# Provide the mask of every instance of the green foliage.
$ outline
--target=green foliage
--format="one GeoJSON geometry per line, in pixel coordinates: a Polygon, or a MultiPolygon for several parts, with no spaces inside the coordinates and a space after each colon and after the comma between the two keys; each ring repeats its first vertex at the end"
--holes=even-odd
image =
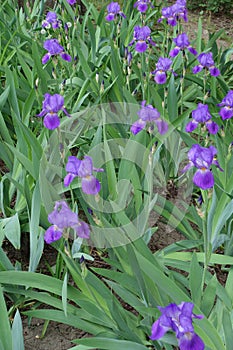
{"type": "MultiPolygon", "coordinates": [[[[85,0],[86,12],[81,18],[77,6],[72,7],[64,0],[57,1],[54,8],[62,25],[58,31],[48,28],[42,30],[42,21],[45,17],[43,1],[36,0],[28,7],[18,10],[14,1],[2,1],[0,5],[0,154],[5,166],[0,179],[0,312],[1,316],[0,350],[23,349],[22,325],[18,309],[26,315],[64,323],[92,334],[92,338],[74,340],[75,349],[144,349],[151,348],[171,350],[177,343],[175,336],[169,333],[161,340],[152,342],[149,338],[152,324],[161,315],[156,307],[186,301],[195,303],[195,313],[204,314],[205,318],[194,322],[195,331],[203,339],[207,350],[228,350],[233,342],[232,335],[233,238],[232,231],[233,195],[232,120],[223,121],[219,116],[219,104],[228,91],[233,88],[233,63],[231,57],[233,48],[220,49],[215,42],[223,35],[223,30],[209,35],[209,41],[202,40],[202,18],[199,19],[197,37],[192,44],[199,52],[212,52],[215,64],[221,71],[220,77],[212,77],[205,69],[197,75],[192,74],[192,69],[197,63],[196,58],[188,52],[173,59],[173,72],[168,71],[166,84],[156,84],[151,75],[160,56],[169,57],[169,52],[175,45],[173,41],[174,31],[164,22],[157,24],[162,4],[149,8],[147,15],[141,15],[130,1],[121,1],[122,9],[128,18],[105,22],[105,6],[101,9],[85,0]],[[49,227],[48,214],[53,210],[54,201],[66,200],[74,211],[91,224],[91,243],[100,256],[104,253],[103,264],[108,264],[108,268],[93,267],[95,260],[84,239],[70,234],[53,244],[57,252],[56,264],[48,267],[48,275],[37,273],[44,246],[44,232],[49,227]],[[197,142],[203,146],[215,145],[218,151],[218,162],[225,171],[212,167],[215,182],[214,189],[207,192],[192,185],[192,174],[183,174],[182,170],[187,162],[187,150],[197,142]],[[72,155],[81,158],[88,154],[93,158],[95,167],[103,167],[104,171],[96,175],[102,184],[99,196],[84,195],[79,179],[75,178],[69,188],[64,187],[65,167],[68,157],[72,155]],[[47,131],[38,115],[42,108],[43,95],[47,93],[64,95],[65,107],[72,118],[60,115],[61,123],[59,129],[47,131]],[[138,118],[138,111],[143,100],[155,107],[169,126],[167,133],[160,136],[155,125],[135,135],[129,129],[138,118]],[[222,130],[215,135],[210,135],[199,127],[191,134],[184,131],[192,112],[200,102],[208,105],[212,116],[222,130]],[[155,230],[158,219],[163,222],[169,235],[174,228],[186,238],[153,253],[147,246],[155,230]],[[151,38],[157,44],[141,54],[128,44],[133,40],[134,26],[143,24],[153,27],[151,38]],[[29,253],[27,271],[22,271],[19,262],[12,263],[2,248],[4,240],[9,240],[15,249],[20,249],[25,235],[29,237],[29,253]],[[43,42],[50,37],[57,38],[72,57],[72,63],[66,62],[60,57],[52,57],[44,66],[40,60],[45,53],[43,42]],[[216,274],[210,274],[218,265],[228,274],[225,288],[218,282],[216,274]],[[12,307],[7,311],[4,294],[12,301],[12,307]],[[204,202],[197,205],[196,200],[201,193],[204,202]],[[36,301],[30,311],[24,307],[36,301]],[[133,57],[129,63],[126,47],[133,57]],[[14,316],[13,324],[8,320],[14,316]]],[[[194,5],[214,12],[231,9],[230,1],[196,1],[194,5]]],[[[180,22],[177,30],[183,31],[180,22]]]]}
{"type": "Polygon", "coordinates": [[[187,1],[188,4],[188,8],[192,10],[193,9],[197,9],[199,10],[200,8],[206,10],[210,11],[214,13],[220,13],[218,12],[228,13],[232,10],[233,6],[232,1],[230,0],[217,0],[219,1],[211,0],[198,0],[196,1],[191,0],[187,1]]]}

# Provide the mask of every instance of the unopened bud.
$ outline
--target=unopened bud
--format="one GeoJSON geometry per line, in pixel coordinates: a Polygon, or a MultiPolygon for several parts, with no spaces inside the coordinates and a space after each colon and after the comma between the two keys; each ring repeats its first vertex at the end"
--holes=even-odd
{"type": "Polygon", "coordinates": [[[102,80],[100,88],[100,93],[103,93],[104,91],[104,80],[102,80]]]}
{"type": "Polygon", "coordinates": [[[103,226],[101,221],[94,213],[93,218],[93,219],[97,226],[103,227],[101,226],[103,226]]]}
{"type": "Polygon", "coordinates": [[[38,77],[35,81],[35,87],[37,90],[39,83],[39,79],[38,77]]]}
{"type": "Polygon", "coordinates": [[[203,219],[205,216],[205,212],[199,208],[197,207],[196,206],[197,214],[203,219]]]}
{"type": "Polygon", "coordinates": [[[99,83],[99,73],[97,71],[95,78],[97,83],[99,83]]]}

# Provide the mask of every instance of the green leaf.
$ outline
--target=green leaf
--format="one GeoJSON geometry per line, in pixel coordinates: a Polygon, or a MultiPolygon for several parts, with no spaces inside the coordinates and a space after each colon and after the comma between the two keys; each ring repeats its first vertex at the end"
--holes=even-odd
{"type": "Polygon", "coordinates": [[[131,265],[132,272],[133,272],[138,284],[141,294],[141,299],[144,300],[145,303],[148,303],[148,298],[147,291],[142,273],[141,272],[140,266],[138,262],[136,257],[135,252],[131,245],[130,244],[126,246],[127,251],[130,265],[131,265]]]}
{"type": "Polygon", "coordinates": [[[106,331],[106,328],[101,326],[95,322],[95,323],[90,322],[89,320],[87,321],[83,319],[83,312],[81,309],[77,309],[75,313],[76,314],[68,314],[67,317],[64,317],[64,311],[50,309],[46,310],[32,310],[24,312],[24,314],[29,316],[30,317],[34,317],[47,320],[51,320],[57,322],[69,325],[78,329],[81,329],[91,334],[97,335],[98,333],[106,331]]]}
{"type": "Polygon", "coordinates": [[[223,311],[223,328],[225,340],[225,343],[226,349],[230,349],[232,348],[233,340],[233,332],[232,321],[231,316],[229,311],[224,308],[223,311]]]}
{"type": "Polygon", "coordinates": [[[10,89],[10,85],[8,85],[4,90],[2,94],[0,96],[0,110],[2,110],[6,102],[9,95],[10,89]]]}
{"type": "Polygon", "coordinates": [[[6,306],[3,294],[3,290],[1,286],[0,287],[0,311],[1,319],[0,338],[0,344],[2,344],[3,349],[6,350],[11,350],[12,348],[12,339],[10,325],[6,306]]]}
{"type": "Polygon", "coordinates": [[[191,265],[190,266],[189,285],[191,292],[192,299],[194,303],[198,306],[200,306],[200,304],[202,292],[201,288],[200,288],[202,284],[202,270],[198,262],[197,257],[195,251],[192,255],[191,265]]]}
{"type": "Polygon", "coordinates": [[[13,321],[12,328],[12,336],[13,350],[24,350],[24,346],[23,331],[22,323],[19,311],[17,310],[13,321]]]}
{"type": "Polygon", "coordinates": [[[147,348],[146,346],[134,342],[122,340],[105,338],[95,337],[92,338],[80,339],[76,341],[75,342],[89,346],[94,346],[100,349],[115,350],[120,350],[118,349],[127,350],[146,350],[147,348]]]}
{"type": "MultiPolygon", "coordinates": [[[[209,263],[212,264],[232,265],[233,265],[233,257],[231,256],[224,255],[220,254],[211,254],[211,257],[209,263]]],[[[166,261],[167,260],[172,259],[176,259],[182,261],[191,261],[192,259],[192,254],[194,253],[186,252],[173,252],[175,253],[170,253],[165,256],[166,261]]],[[[197,259],[200,262],[204,263],[204,258],[205,260],[204,253],[199,252],[201,253],[196,253],[197,259]]]]}
{"type": "Polygon", "coordinates": [[[211,311],[214,306],[215,301],[216,297],[217,283],[218,285],[216,276],[213,276],[208,283],[203,293],[203,295],[201,303],[201,309],[206,316],[207,317],[208,317],[211,311]]]}
{"type": "Polygon", "coordinates": [[[30,236],[30,254],[29,267],[29,271],[35,271],[38,265],[43,252],[44,242],[43,236],[42,232],[39,227],[40,218],[41,206],[41,202],[40,189],[39,182],[37,182],[33,192],[32,199],[31,210],[29,222],[30,236]]]}
{"type": "Polygon", "coordinates": [[[229,271],[226,283],[225,289],[232,301],[232,305],[233,303],[233,292],[232,294],[233,286],[233,267],[232,265],[229,271]]]}
{"type": "Polygon", "coordinates": [[[18,119],[21,119],[19,106],[18,101],[15,84],[13,72],[7,66],[5,67],[6,73],[7,86],[10,86],[9,99],[8,97],[11,107],[15,113],[18,119]]]}
{"type": "Polygon", "coordinates": [[[37,174],[32,162],[22,153],[19,151],[14,147],[8,144],[8,147],[15,156],[25,169],[27,171],[31,174],[34,179],[36,179],[38,175],[37,174]]]}
{"type": "Polygon", "coordinates": [[[0,218],[1,227],[1,231],[2,229],[6,237],[11,243],[14,247],[16,249],[20,249],[20,240],[21,232],[19,220],[17,212],[15,215],[9,218],[1,219],[0,218]]]}
{"type": "Polygon", "coordinates": [[[41,60],[42,56],[42,54],[40,54],[38,49],[38,45],[36,41],[32,41],[32,54],[33,62],[35,66],[39,79],[39,81],[41,85],[41,90],[42,94],[46,93],[48,90],[48,86],[47,82],[50,77],[46,70],[43,69],[41,60]]]}
{"type": "Polygon", "coordinates": [[[169,120],[171,123],[175,120],[176,120],[178,115],[177,100],[177,95],[175,87],[174,77],[172,74],[169,82],[168,91],[167,103],[169,120]]]}
{"type": "Polygon", "coordinates": [[[198,25],[197,38],[196,47],[198,52],[201,52],[202,50],[202,20],[201,15],[198,20],[198,25]]]}
{"type": "Polygon", "coordinates": [[[211,239],[212,233],[212,222],[214,217],[216,213],[217,198],[216,194],[215,189],[213,189],[213,193],[212,197],[211,206],[209,210],[208,209],[207,225],[208,241],[212,240],[211,239]]]}
{"type": "Polygon", "coordinates": [[[67,274],[66,272],[64,279],[62,287],[62,303],[65,316],[67,317],[67,274]]]}

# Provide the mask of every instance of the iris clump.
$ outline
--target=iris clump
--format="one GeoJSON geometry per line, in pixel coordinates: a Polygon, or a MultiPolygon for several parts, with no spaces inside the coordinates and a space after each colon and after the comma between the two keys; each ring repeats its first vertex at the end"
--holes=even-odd
{"type": "Polygon", "coordinates": [[[219,113],[223,120],[232,118],[233,116],[233,90],[230,90],[227,94],[223,99],[221,103],[218,104],[219,107],[222,107],[219,112],[219,113]]]}
{"type": "Polygon", "coordinates": [[[166,133],[168,130],[168,125],[165,121],[161,119],[160,114],[156,108],[155,108],[151,105],[146,105],[146,101],[141,102],[141,108],[137,113],[139,117],[139,118],[131,127],[131,132],[135,135],[145,128],[149,124],[152,129],[154,124],[158,127],[158,131],[161,135],[166,133]]]}
{"type": "Polygon", "coordinates": [[[154,46],[156,45],[154,41],[151,38],[151,31],[149,27],[148,26],[144,26],[140,27],[141,26],[135,26],[134,29],[134,36],[133,40],[129,43],[129,46],[132,46],[136,41],[135,50],[136,52],[142,53],[146,51],[148,47],[148,44],[154,46]]]}
{"type": "Polygon", "coordinates": [[[188,153],[189,162],[183,170],[183,173],[192,167],[195,167],[197,170],[194,175],[193,179],[193,183],[200,188],[204,190],[214,187],[214,177],[211,171],[211,165],[215,165],[222,171],[223,171],[219,165],[218,161],[216,159],[217,150],[213,145],[207,148],[203,147],[198,144],[194,144],[191,148],[188,153]]]}
{"type": "Polygon", "coordinates": [[[209,132],[209,133],[214,134],[216,134],[218,132],[219,128],[217,124],[213,121],[212,122],[212,117],[209,111],[208,105],[207,105],[200,103],[199,102],[197,109],[193,110],[192,113],[192,120],[187,124],[185,129],[187,132],[191,132],[197,128],[200,123],[205,125],[209,132]]]}
{"type": "Polygon", "coordinates": [[[150,73],[154,75],[155,75],[154,79],[157,84],[162,84],[166,83],[167,79],[167,74],[165,74],[169,71],[171,71],[173,72],[171,68],[172,62],[172,60],[168,58],[166,58],[160,57],[156,65],[156,69],[150,73]]]}
{"type": "Polygon", "coordinates": [[[152,326],[152,330],[150,338],[152,340],[157,340],[161,338],[169,331],[174,331],[177,339],[180,350],[203,350],[205,346],[201,338],[194,332],[194,328],[192,322],[194,318],[201,319],[205,316],[201,315],[197,315],[192,312],[193,310],[194,304],[190,302],[183,302],[178,305],[174,303],[170,304],[165,307],[158,307],[162,314],[157,321],[154,322],[152,326]]]}
{"type": "Polygon", "coordinates": [[[66,170],[68,173],[64,179],[64,185],[65,187],[69,186],[75,177],[80,177],[82,181],[81,182],[82,191],[87,194],[95,195],[99,192],[101,188],[101,184],[97,178],[93,176],[93,171],[98,172],[100,172],[105,171],[101,168],[97,168],[93,167],[93,162],[91,157],[86,155],[82,161],[74,156],[69,156],[68,161],[66,165],[66,170]]]}
{"type": "Polygon", "coordinates": [[[220,73],[219,69],[215,67],[213,58],[213,54],[210,52],[206,53],[201,53],[197,58],[197,59],[199,62],[199,64],[194,67],[193,67],[192,71],[195,75],[204,69],[208,70],[212,76],[219,76],[220,74],[220,73]]]}
{"type": "Polygon", "coordinates": [[[185,50],[183,49],[188,49],[188,51],[194,55],[197,55],[197,51],[191,46],[186,33],[182,33],[172,40],[174,41],[176,45],[175,48],[170,51],[169,55],[172,57],[173,57],[177,56],[179,52],[185,50]]]}
{"type": "Polygon", "coordinates": [[[71,211],[71,210],[65,201],[57,201],[55,204],[54,209],[48,216],[48,220],[52,225],[45,231],[44,239],[46,243],[50,244],[60,239],[66,229],[71,228],[75,231],[78,237],[84,238],[88,239],[90,235],[90,232],[88,224],[82,221],[80,221],[77,214],[71,211]]]}
{"type": "Polygon", "coordinates": [[[176,3],[171,6],[162,8],[162,15],[160,19],[159,18],[158,23],[165,19],[169,25],[174,26],[176,26],[178,20],[182,19],[186,22],[188,21],[186,4],[186,0],[177,0],[176,3]]]}
{"type": "Polygon", "coordinates": [[[107,15],[105,18],[107,21],[112,21],[117,17],[115,16],[119,15],[124,18],[126,18],[125,14],[120,10],[120,6],[118,2],[111,2],[107,7],[108,14],[107,15]]]}
{"type": "Polygon", "coordinates": [[[46,16],[46,18],[42,23],[42,27],[47,28],[51,27],[49,26],[51,25],[53,29],[55,29],[59,28],[60,24],[60,22],[57,18],[57,14],[55,12],[49,11],[46,16]]]}
{"type": "Polygon", "coordinates": [[[52,130],[58,128],[60,124],[60,120],[58,114],[59,111],[63,111],[68,117],[72,117],[71,116],[67,111],[64,106],[64,99],[62,95],[56,94],[52,95],[48,93],[47,92],[44,96],[44,102],[43,100],[42,111],[36,116],[40,117],[44,117],[43,123],[46,128],[52,130]]]}
{"type": "Polygon", "coordinates": [[[70,55],[65,52],[65,50],[60,44],[57,39],[49,39],[45,41],[43,46],[48,52],[42,58],[42,64],[46,64],[52,56],[56,56],[59,55],[62,59],[66,61],[71,62],[72,59],[70,55]]]}
{"type": "Polygon", "coordinates": [[[139,12],[143,13],[146,12],[149,6],[152,7],[153,7],[152,2],[149,0],[137,0],[135,4],[134,3],[134,8],[137,8],[139,12]]]}

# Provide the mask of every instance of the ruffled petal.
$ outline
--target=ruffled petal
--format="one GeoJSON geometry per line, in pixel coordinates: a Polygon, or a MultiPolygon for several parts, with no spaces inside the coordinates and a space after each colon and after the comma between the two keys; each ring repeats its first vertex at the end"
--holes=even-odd
{"type": "Polygon", "coordinates": [[[209,68],[209,69],[211,76],[212,76],[216,77],[220,75],[220,70],[215,67],[211,67],[213,68],[209,68]]]}
{"type": "Polygon", "coordinates": [[[170,51],[169,56],[174,57],[176,57],[180,51],[180,48],[179,47],[175,47],[174,49],[170,51]]]}
{"type": "Polygon", "coordinates": [[[185,130],[187,132],[191,132],[197,128],[198,124],[199,123],[193,120],[191,121],[186,125],[185,130]]]}
{"type": "Polygon", "coordinates": [[[198,169],[194,175],[193,180],[194,184],[204,190],[211,188],[214,186],[214,177],[212,173],[209,169],[198,169]]]}
{"type": "Polygon", "coordinates": [[[64,181],[64,186],[67,187],[68,187],[73,180],[76,176],[76,175],[69,173],[65,176],[64,181]]]}
{"type": "Polygon", "coordinates": [[[138,12],[139,11],[142,13],[146,12],[148,7],[149,6],[145,3],[139,3],[137,7],[138,8],[138,12]]]}
{"type": "Polygon", "coordinates": [[[153,340],[157,340],[163,337],[168,330],[172,328],[168,327],[167,327],[160,324],[160,319],[161,321],[160,317],[158,320],[153,323],[151,333],[150,339],[153,340]]]}
{"type": "Polygon", "coordinates": [[[43,123],[46,128],[50,130],[53,130],[57,128],[58,126],[59,128],[60,122],[59,118],[57,114],[52,114],[48,113],[45,117],[43,121],[43,123]]]}
{"type": "Polygon", "coordinates": [[[108,21],[110,21],[114,20],[115,16],[115,14],[111,13],[110,13],[104,18],[108,21]]]}
{"type": "Polygon", "coordinates": [[[163,84],[165,83],[167,79],[166,74],[164,71],[157,71],[155,75],[154,79],[157,84],[163,84]]]}
{"type": "Polygon", "coordinates": [[[68,161],[66,165],[66,168],[65,168],[67,172],[72,173],[76,175],[78,175],[78,170],[81,163],[81,160],[74,156],[69,156],[68,159],[68,161]]]}
{"type": "Polygon", "coordinates": [[[58,229],[55,225],[51,226],[46,230],[44,237],[45,242],[48,244],[50,244],[54,242],[55,241],[59,240],[62,236],[62,231],[58,229]]]}
{"type": "Polygon", "coordinates": [[[83,160],[80,163],[78,170],[78,176],[84,178],[88,176],[91,176],[93,171],[93,165],[92,158],[89,156],[85,156],[83,160]]]}
{"type": "Polygon", "coordinates": [[[86,223],[82,221],[78,221],[80,222],[75,226],[72,228],[76,231],[77,235],[78,236],[82,238],[88,239],[90,236],[90,232],[89,225],[86,223]]]}
{"type": "Polygon", "coordinates": [[[211,121],[207,121],[206,124],[206,126],[210,134],[216,134],[218,132],[219,128],[219,127],[215,122],[211,121]]]}
{"type": "Polygon", "coordinates": [[[65,53],[61,53],[60,56],[62,59],[68,62],[71,62],[72,60],[71,56],[69,54],[65,53]]]}
{"type": "Polygon", "coordinates": [[[137,42],[135,46],[135,50],[140,53],[141,53],[145,52],[148,46],[147,45],[145,41],[141,42],[139,42],[141,41],[137,42]]]}
{"type": "Polygon", "coordinates": [[[144,121],[140,119],[138,120],[134,123],[132,125],[130,129],[131,132],[135,135],[145,128],[146,124],[146,121],[144,121]]]}
{"type": "Polygon", "coordinates": [[[189,46],[188,45],[188,49],[191,54],[195,55],[199,54],[198,53],[193,47],[189,46]]]}
{"type": "Polygon", "coordinates": [[[230,108],[227,106],[222,108],[221,109],[219,112],[219,113],[223,120],[232,118],[233,116],[233,108],[230,108]]]}
{"type": "Polygon", "coordinates": [[[84,178],[82,178],[82,189],[84,193],[92,195],[96,195],[100,191],[101,187],[100,182],[93,176],[88,176],[84,178]]]}
{"type": "Polygon", "coordinates": [[[51,56],[49,53],[46,53],[42,58],[42,64],[46,64],[49,60],[51,56]]]}
{"type": "Polygon", "coordinates": [[[200,72],[201,70],[202,72],[203,66],[199,65],[196,66],[194,66],[192,70],[193,74],[196,74],[200,72]]]}
{"type": "Polygon", "coordinates": [[[168,123],[166,121],[159,119],[161,120],[156,120],[155,122],[157,126],[158,130],[158,131],[161,135],[165,134],[168,130],[168,123]]]}
{"type": "Polygon", "coordinates": [[[204,342],[202,340],[197,334],[193,333],[186,333],[188,334],[184,334],[179,340],[179,346],[180,350],[204,350],[205,346],[204,342]]]}

